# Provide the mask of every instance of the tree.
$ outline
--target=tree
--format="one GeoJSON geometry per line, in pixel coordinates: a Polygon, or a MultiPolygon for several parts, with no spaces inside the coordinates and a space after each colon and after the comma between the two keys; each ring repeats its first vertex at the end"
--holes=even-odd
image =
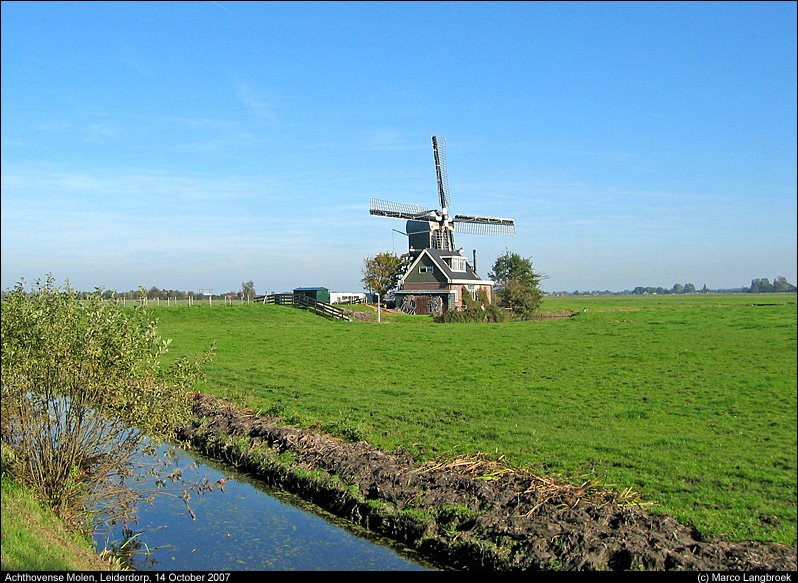
{"type": "Polygon", "coordinates": [[[796,287],[788,282],[785,276],[777,276],[774,281],[773,287],[775,292],[796,292],[796,287]]]}
{"type": "Polygon", "coordinates": [[[169,343],[158,336],[155,323],[141,304],[127,309],[103,298],[103,291],[98,289],[84,301],[68,284],[61,290],[50,275],[43,286],[37,281],[31,293],[26,293],[21,282],[4,298],[1,317],[2,363],[2,395],[1,406],[4,450],[8,447],[11,454],[10,473],[15,480],[32,488],[63,517],[126,516],[139,497],[129,485],[134,461],[148,437],[173,438],[175,428],[186,422],[190,414],[189,391],[200,377],[202,362],[180,358],[170,367],[162,370],[159,358],[167,352],[169,343]]]}
{"type": "Polygon", "coordinates": [[[788,282],[785,276],[777,276],[772,284],[768,278],[757,278],[753,280],[750,287],[744,290],[753,293],[765,293],[788,292],[796,292],[796,287],[788,282]]]}
{"type": "Polygon", "coordinates": [[[768,278],[755,278],[752,282],[750,287],[748,291],[752,293],[769,293],[774,291],[773,284],[771,284],[768,278]]]}
{"type": "Polygon", "coordinates": [[[511,309],[513,313],[523,318],[529,318],[539,310],[542,299],[542,292],[539,286],[545,276],[534,271],[531,258],[523,258],[518,254],[507,251],[502,256],[498,257],[489,276],[496,283],[494,292],[500,306],[511,309]]]}
{"type": "Polygon", "coordinates": [[[674,284],[671,291],[675,294],[680,294],[685,293],[685,288],[682,284],[678,283],[677,283],[675,284],[674,284]]]}
{"type": "Polygon", "coordinates": [[[373,257],[365,258],[363,266],[363,275],[362,282],[366,289],[379,294],[383,298],[388,291],[395,289],[407,265],[408,260],[408,256],[399,256],[390,252],[384,252],[373,257]]]}
{"type": "Polygon", "coordinates": [[[246,299],[250,299],[255,297],[256,293],[254,284],[252,280],[242,283],[241,292],[241,297],[246,299]]]}

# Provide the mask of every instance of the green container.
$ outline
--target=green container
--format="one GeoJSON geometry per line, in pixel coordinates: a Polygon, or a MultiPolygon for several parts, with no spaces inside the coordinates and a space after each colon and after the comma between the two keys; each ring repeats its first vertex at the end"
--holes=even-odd
{"type": "Polygon", "coordinates": [[[330,302],[330,292],[328,288],[322,287],[302,287],[293,289],[294,295],[303,295],[311,298],[317,301],[329,304],[330,302]]]}

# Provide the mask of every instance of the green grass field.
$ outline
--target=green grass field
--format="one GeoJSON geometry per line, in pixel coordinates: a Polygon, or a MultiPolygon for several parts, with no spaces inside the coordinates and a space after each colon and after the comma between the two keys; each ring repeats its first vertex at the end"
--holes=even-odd
{"type": "Polygon", "coordinates": [[[303,425],[313,425],[351,439],[364,439],[385,450],[405,448],[421,459],[480,452],[503,457],[507,464],[561,477],[573,482],[591,478],[618,489],[633,488],[659,512],[668,512],[708,536],[796,544],[796,295],[740,295],[630,296],[546,298],[543,311],[577,310],[574,318],[503,324],[436,324],[427,317],[386,318],[382,324],[332,321],[289,307],[253,305],[174,307],[153,309],[162,337],[173,339],[169,357],[197,354],[215,340],[218,352],[201,389],[303,425]]]}
{"type": "Polygon", "coordinates": [[[30,491],[20,487],[3,474],[2,479],[2,515],[1,562],[2,570],[49,571],[72,571],[76,570],[105,571],[112,569],[111,563],[103,559],[95,553],[92,541],[74,532],[70,532],[46,505],[36,499],[30,491]]]}

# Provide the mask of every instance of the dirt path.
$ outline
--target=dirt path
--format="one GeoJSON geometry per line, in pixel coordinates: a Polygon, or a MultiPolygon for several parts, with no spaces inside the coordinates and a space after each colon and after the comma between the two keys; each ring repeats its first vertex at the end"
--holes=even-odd
{"type": "Polygon", "coordinates": [[[179,433],[208,455],[228,461],[270,483],[293,492],[330,511],[414,548],[437,563],[456,569],[525,570],[674,570],[709,571],[796,570],[796,549],[776,544],[703,540],[699,534],[668,516],[650,515],[632,501],[614,493],[585,484],[580,487],[559,483],[546,477],[508,469],[495,462],[476,456],[459,460],[419,465],[407,454],[381,452],[364,443],[349,443],[310,430],[279,426],[279,419],[255,416],[207,395],[196,395],[194,403],[196,422],[179,433]]]}

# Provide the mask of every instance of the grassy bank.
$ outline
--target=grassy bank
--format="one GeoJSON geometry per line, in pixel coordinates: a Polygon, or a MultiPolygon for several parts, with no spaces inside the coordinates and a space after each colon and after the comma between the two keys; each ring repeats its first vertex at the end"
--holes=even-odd
{"type": "Polygon", "coordinates": [[[545,311],[577,310],[575,318],[499,325],[435,324],[425,317],[406,318],[382,324],[334,322],[289,307],[249,305],[154,309],[162,336],[173,338],[171,356],[195,354],[215,340],[218,355],[209,368],[204,390],[306,426],[314,425],[352,439],[364,439],[383,449],[407,448],[420,459],[480,452],[504,456],[505,462],[578,481],[590,476],[619,489],[632,488],[661,510],[709,535],[796,544],[796,295],[738,295],[724,296],[582,297],[546,299],[545,311]]]}
{"type": "Polygon", "coordinates": [[[44,506],[30,493],[3,475],[2,480],[1,514],[2,526],[1,551],[3,571],[55,571],[110,570],[110,563],[104,560],[95,553],[93,543],[81,535],[70,531],[49,509],[44,506]]]}

